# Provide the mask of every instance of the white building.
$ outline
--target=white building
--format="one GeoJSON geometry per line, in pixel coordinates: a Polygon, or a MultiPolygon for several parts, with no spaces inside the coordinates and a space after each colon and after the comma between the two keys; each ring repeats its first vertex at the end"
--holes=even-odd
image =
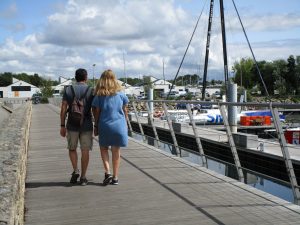
{"type": "Polygon", "coordinates": [[[59,84],[56,86],[52,86],[53,91],[54,89],[54,94],[52,95],[56,96],[60,96],[62,93],[65,87],[68,86],[72,85],[72,79],[67,79],[61,76],[59,78],[59,84]]]}
{"type": "Polygon", "coordinates": [[[19,80],[15,78],[13,78],[13,80],[12,84],[6,87],[0,87],[0,98],[31,98],[33,94],[38,93],[40,93],[40,89],[37,87],[24,81],[19,80]]]}
{"type": "MultiPolygon", "coordinates": [[[[150,79],[151,80],[154,91],[154,92],[159,93],[164,93],[169,92],[170,89],[172,85],[173,84],[165,80],[156,78],[151,76],[150,79]]],[[[176,88],[175,85],[174,88],[176,88]]]]}
{"type": "Polygon", "coordinates": [[[117,80],[120,85],[124,88],[124,93],[128,96],[139,96],[141,93],[142,92],[144,91],[143,87],[138,87],[130,85],[122,81],[118,80],[117,80]]]}

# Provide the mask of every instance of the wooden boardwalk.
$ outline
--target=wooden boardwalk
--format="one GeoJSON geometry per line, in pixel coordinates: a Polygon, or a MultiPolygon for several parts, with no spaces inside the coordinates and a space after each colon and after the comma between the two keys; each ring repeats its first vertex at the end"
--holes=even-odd
{"type": "Polygon", "coordinates": [[[138,225],[160,225],[178,224],[182,225],[203,224],[236,224],[240,225],[253,224],[283,224],[300,224],[300,207],[221,175],[162,152],[142,143],[130,139],[128,148],[122,148],[122,157],[119,181],[119,185],[115,186],[109,185],[105,187],[100,184],[103,178],[103,171],[97,141],[94,142],[94,149],[91,153],[88,174],[89,183],[87,186],[73,185],[69,184],[71,168],[66,147],[66,140],[59,136],[59,109],[52,105],[33,105],[33,113],[31,126],[25,203],[26,209],[25,224],[49,225],[54,224],[64,225],[73,224],[138,225]]]}

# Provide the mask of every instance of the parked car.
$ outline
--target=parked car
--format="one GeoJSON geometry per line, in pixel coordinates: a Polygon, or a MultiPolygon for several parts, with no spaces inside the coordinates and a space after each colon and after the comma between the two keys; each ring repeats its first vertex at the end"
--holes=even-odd
{"type": "Polygon", "coordinates": [[[186,109],[186,103],[177,103],[176,105],[176,109],[186,109]]]}
{"type": "Polygon", "coordinates": [[[34,93],[36,94],[33,94],[31,99],[33,104],[39,104],[41,101],[41,97],[43,96],[39,93],[34,93]]]}

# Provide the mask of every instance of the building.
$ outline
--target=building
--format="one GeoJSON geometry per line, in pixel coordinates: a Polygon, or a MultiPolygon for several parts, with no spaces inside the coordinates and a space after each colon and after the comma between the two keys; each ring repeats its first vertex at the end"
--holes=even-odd
{"type": "Polygon", "coordinates": [[[142,92],[143,94],[144,89],[141,87],[133,86],[126,83],[120,80],[117,80],[117,81],[124,89],[124,93],[128,96],[132,97],[141,95],[142,92]]]}
{"type": "Polygon", "coordinates": [[[54,92],[53,91],[53,96],[61,96],[63,91],[66,86],[68,86],[72,85],[72,81],[73,83],[72,79],[68,79],[61,76],[59,78],[59,84],[56,86],[52,86],[52,88],[54,92]]]}
{"type": "Polygon", "coordinates": [[[24,81],[19,80],[15,78],[13,78],[12,84],[6,87],[0,87],[0,98],[31,98],[33,94],[40,93],[40,89],[39,88],[24,81]]]}

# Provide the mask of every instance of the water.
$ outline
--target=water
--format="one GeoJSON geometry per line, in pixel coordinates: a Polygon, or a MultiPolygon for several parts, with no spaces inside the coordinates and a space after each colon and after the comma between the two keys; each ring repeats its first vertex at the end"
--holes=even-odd
{"type": "MultiPolygon", "coordinates": [[[[246,170],[243,170],[245,178],[245,183],[253,187],[273,195],[283,199],[292,203],[294,202],[293,192],[290,186],[288,186],[284,183],[277,180],[273,180],[268,177],[263,177],[263,175],[257,174],[250,172],[246,170]]],[[[224,162],[221,162],[215,159],[207,158],[207,164],[209,169],[225,176],[230,177],[237,180],[237,174],[235,166],[224,162]]],[[[202,165],[202,161],[200,156],[187,151],[181,150],[181,154],[183,159],[185,159],[190,162],[202,165]]],[[[174,149],[172,145],[167,143],[160,142],[160,149],[169,153],[174,153],[174,149]]],[[[142,142],[143,139],[141,135],[135,133],[132,137],[142,142]]],[[[146,137],[148,143],[154,143],[153,138],[150,137],[146,137]]]]}

